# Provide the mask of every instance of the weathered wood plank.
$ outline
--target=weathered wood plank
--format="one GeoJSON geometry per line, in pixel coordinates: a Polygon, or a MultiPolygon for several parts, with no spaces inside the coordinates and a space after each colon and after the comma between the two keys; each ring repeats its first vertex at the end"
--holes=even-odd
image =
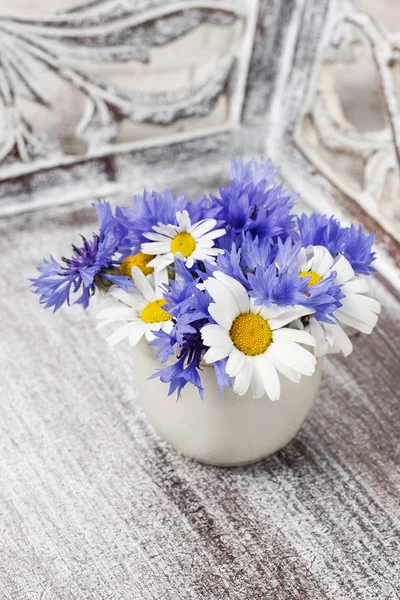
{"type": "Polygon", "coordinates": [[[383,304],[382,318],[373,334],[355,339],[355,352],[346,360],[335,357],[328,359],[318,406],[293,443],[272,458],[250,467],[226,470],[204,466],[181,457],[158,438],[135,403],[135,391],[128,347],[107,348],[103,333],[94,331],[94,311],[62,310],[56,315],[43,311],[26,287],[26,280],[50,246],[56,255],[64,253],[78,231],[89,234],[95,227],[91,210],[51,209],[0,221],[1,276],[0,281],[0,371],[0,520],[1,526],[0,597],[9,600],[86,600],[90,598],[122,600],[232,599],[277,600],[395,600],[400,594],[398,561],[400,545],[399,394],[400,383],[398,338],[400,334],[399,300],[376,279],[373,293],[383,304]]]}

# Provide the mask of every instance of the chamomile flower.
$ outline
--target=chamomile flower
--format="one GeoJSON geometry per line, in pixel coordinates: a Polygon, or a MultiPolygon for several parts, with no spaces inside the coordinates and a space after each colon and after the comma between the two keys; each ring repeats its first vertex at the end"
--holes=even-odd
{"type": "Polygon", "coordinates": [[[332,322],[321,322],[311,315],[309,323],[311,333],[318,343],[314,353],[318,356],[331,352],[342,351],[345,356],[349,355],[352,351],[352,343],[340,325],[349,326],[364,333],[370,334],[376,324],[380,310],[380,303],[376,300],[364,295],[369,289],[365,278],[356,276],[351,264],[342,254],[334,258],[326,248],[321,246],[309,246],[300,250],[297,262],[299,270],[299,277],[309,277],[309,288],[328,278],[332,278],[335,285],[340,287],[341,294],[340,305],[332,314],[332,322]]]}
{"type": "Polygon", "coordinates": [[[207,291],[215,302],[209,305],[209,313],[216,322],[203,327],[201,331],[204,344],[209,348],[204,356],[205,363],[213,363],[227,358],[226,373],[235,378],[233,390],[240,395],[244,395],[251,385],[253,397],[258,398],[266,393],[272,401],[280,397],[280,385],[279,372],[297,383],[303,375],[311,376],[315,372],[316,358],[299,344],[316,345],[313,337],[305,331],[284,327],[293,321],[307,314],[310,309],[297,305],[293,307],[266,306],[256,306],[246,290],[238,281],[217,270],[204,284],[207,291]]]}
{"type": "Polygon", "coordinates": [[[184,210],[176,214],[177,225],[160,223],[152,227],[153,231],[142,234],[145,238],[152,241],[141,244],[141,251],[146,254],[157,256],[147,264],[157,270],[162,269],[173,263],[175,254],[183,256],[187,267],[191,268],[196,260],[215,262],[215,257],[224,251],[214,247],[214,240],[225,234],[225,229],[214,229],[217,223],[215,219],[204,219],[192,225],[188,211],[184,210]]]}
{"type": "Polygon", "coordinates": [[[136,266],[142,271],[144,275],[148,275],[153,273],[154,269],[150,266],[147,265],[155,256],[145,254],[140,251],[133,255],[128,255],[121,261],[120,268],[120,272],[124,275],[130,277],[132,272],[132,267],[136,266]]]}
{"type": "Polygon", "coordinates": [[[162,286],[168,282],[168,275],[165,269],[147,277],[137,266],[132,266],[132,277],[136,288],[130,293],[117,288],[111,288],[108,293],[119,301],[118,305],[101,310],[96,316],[102,321],[97,328],[116,322],[124,322],[123,326],[110,335],[107,340],[111,347],[127,337],[131,346],[135,346],[144,335],[149,342],[155,339],[154,333],[161,330],[169,334],[173,326],[171,315],[163,307],[167,302],[163,297],[163,291],[162,286]]]}

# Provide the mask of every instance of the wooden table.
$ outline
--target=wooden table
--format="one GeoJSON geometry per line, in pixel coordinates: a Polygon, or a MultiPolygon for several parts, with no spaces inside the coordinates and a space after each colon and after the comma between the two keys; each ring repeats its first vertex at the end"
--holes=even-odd
{"type": "Polygon", "coordinates": [[[376,278],[372,294],[382,302],[382,315],[374,333],[354,340],[355,349],[350,358],[328,357],[317,407],[294,441],[270,459],[245,468],[225,469],[205,466],[183,458],[156,435],[135,402],[135,389],[128,346],[107,348],[103,332],[95,332],[94,310],[62,309],[55,315],[43,310],[28,289],[27,280],[48,250],[62,256],[79,232],[91,234],[95,227],[92,210],[69,206],[0,220],[1,273],[0,284],[1,353],[0,404],[0,598],[6,600],[228,600],[393,600],[400,597],[399,533],[400,315],[398,298],[376,278]]]}

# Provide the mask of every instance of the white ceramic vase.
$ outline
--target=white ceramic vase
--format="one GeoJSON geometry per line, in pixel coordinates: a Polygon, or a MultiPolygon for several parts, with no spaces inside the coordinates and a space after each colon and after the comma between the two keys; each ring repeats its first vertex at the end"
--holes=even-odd
{"type": "Polygon", "coordinates": [[[298,432],[313,406],[316,399],[322,372],[323,360],[318,358],[316,371],[312,377],[303,377],[298,385],[281,376],[281,397],[277,402],[271,402],[267,396],[254,400],[250,392],[238,397],[230,388],[225,388],[221,397],[212,367],[205,365],[201,375],[204,388],[204,400],[200,399],[197,389],[189,383],[183,390],[178,401],[175,394],[167,396],[169,385],[161,382],[159,378],[147,379],[158,368],[162,366],[155,358],[154,348],[149,347],[143,339],[140,344],[133,349],[135,374],[138,388],[138,401],[144,409],[149,420],[161,437],[183,454],[204,463],[220,466],[237,466],[255,462],[274,453],[291,441],[298,432]]]}

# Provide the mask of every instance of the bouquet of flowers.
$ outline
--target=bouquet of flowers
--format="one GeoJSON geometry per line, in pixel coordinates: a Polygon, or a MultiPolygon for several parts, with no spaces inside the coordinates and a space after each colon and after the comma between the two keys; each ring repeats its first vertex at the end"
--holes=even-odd
{"type": "Polygon", "coordinates": [[[340,350],[346,357],[352,350],[352,344],[343,326],[370,334],[377,321],[381,305],[368,295],[367,276],[374,270],[371,265],[375,257],[372,251],[373,234],[366,236],[359,226],[342,227],[336,218],[317,214],[296,216],[291,212],[296,198],[275,181],[276,171],[270,162],[232,160],[229,185],[219,188],[218,195],[206,195],[192,202],[183,195],[176,197],[167,189],[161,194],[145,191],[142,196],[134,196],[134,206],[117,208],[114,215],[109,202],[95,204],[100,229],[90,241],[83,238],[81,247],[73,246],[72,258],[63,258],[61,264],[51,257],[39,269],[39,276],[32,280],[32,287],[44,306],[56,309],[73,299],[86,309],[95,291],[108,297],[107,305],[98,312],[99,327],[118,324],[107,340],[111,346],[126,339],[132,347],[141,341],[155,348],[155,376],[169,385],[169,394],[178,393],[188,384],[196,386],[203,398],[202,369],[205,364],[212,365],[220,390],[229,385],[241,396],[251,389],[254,399],[266,394],[272,401],[280,397],[280,375],[294,382],[314,373],[317,357],[340,350]]]}

